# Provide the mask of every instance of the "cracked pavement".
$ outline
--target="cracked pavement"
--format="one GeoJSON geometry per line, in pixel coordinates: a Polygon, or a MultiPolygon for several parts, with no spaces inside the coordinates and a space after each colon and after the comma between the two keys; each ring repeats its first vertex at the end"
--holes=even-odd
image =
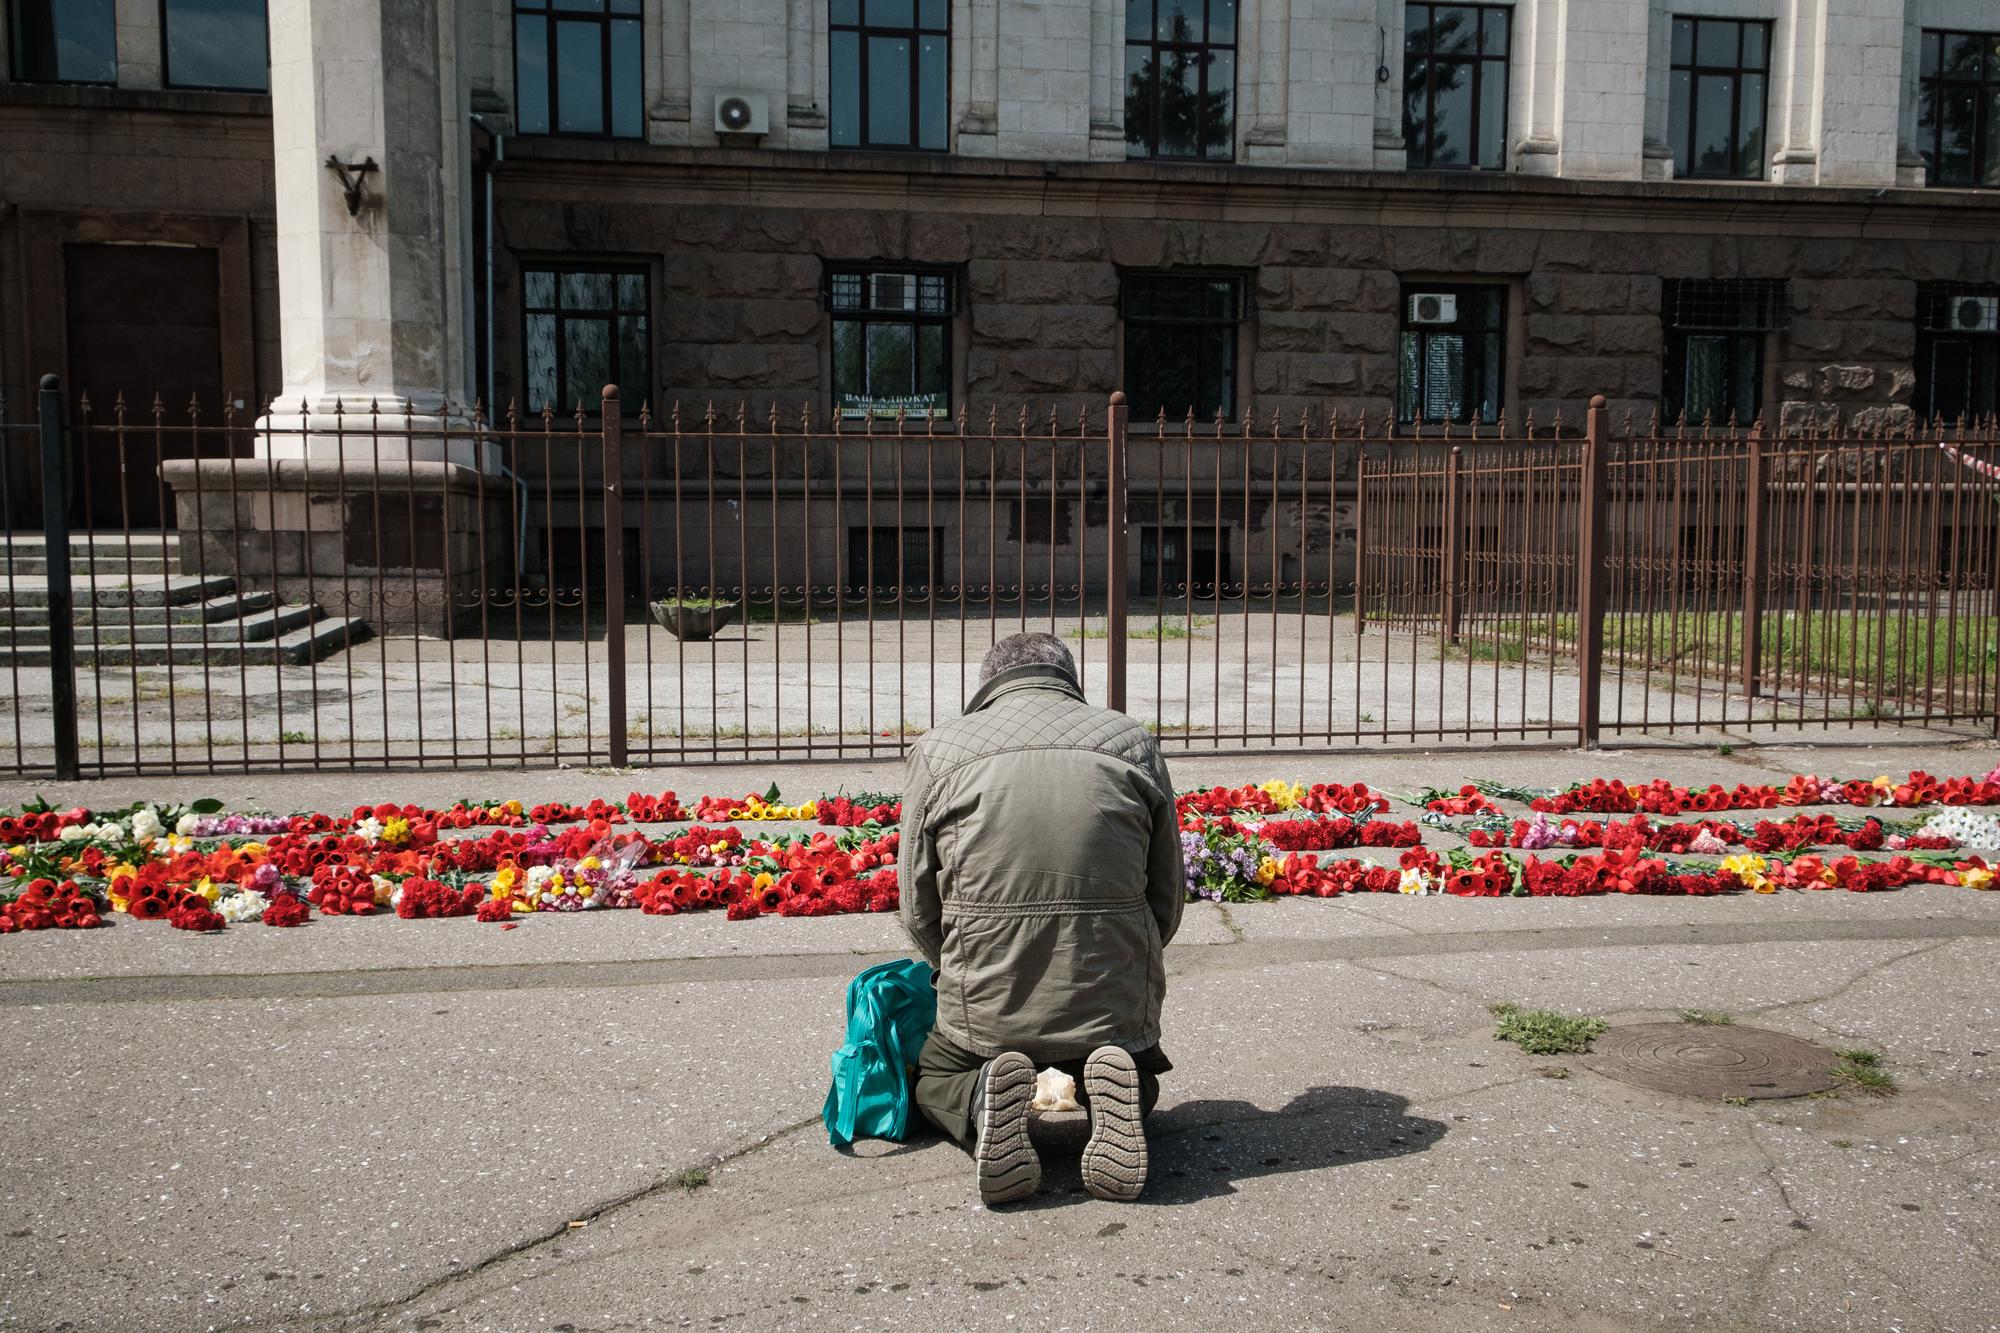
{"type": "MultiPolygon", "coordinates": [[[[307,929],[194,936],[131,924],[0,940],[0,1111],[10,1132],[0,1217],[9,1244],[0,1329],[567,1330],[892,1326],[1204,1329],[1225,1326],[1590,1330],[1692,1328],[1976,1330],[2000,1328],[2000,1130],[2000,894],[1919,885],[1897,893],[1503,901],[1377,898],[1193,907],[1169,955],[1168,1052],[1149,1191],[1138,1205],[1103,1204],[1080,1192],[1076,1116],[1039,1125],[1049,1170],[1026,1206],[988,1212],[976,1203],[967,1157],[935,1136],[835,1153],[817,1123],[847,978],[902,944],[893,921],[864,917],[746,922],[619,913],[532,919],[506,934],[465,920],[321,919],[307,929]],[[1626,1021],[1666,1021],[1693,1007],[1835,1047],[1877,1050],[1901,1091],[1731,1105],[1620,1085],[1573,1056],[1532,1057],[1494,1039],[1488,1004],[1503,1000],[1626,1021]]],[[[409,800],[503,787],[535,797],[747,786],[745,769],[670,773],[214,779],[199,791],[271,806],[337,806],[390,785],[409,800]]],[[[1817,751],[1508,756],[1488,765],[1525,784],[1596,775],[1722,776],[1975,767],[1979,752],[1817,751]]],[[[1179,783],[1332,777],[1401,792],[1467,772],[1462,756],[1332,761],[1297,757],[1174,763],[1179,783]]],[[[894,786],[893,769],[776,769],[787,790],[894,786]]],[[[47,793],[105,803],[164,787],[135,780],[47,793]]]]}

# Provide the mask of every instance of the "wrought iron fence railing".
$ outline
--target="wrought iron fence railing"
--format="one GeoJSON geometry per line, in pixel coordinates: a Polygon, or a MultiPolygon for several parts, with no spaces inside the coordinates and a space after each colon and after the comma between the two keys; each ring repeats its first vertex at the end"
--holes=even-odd
{"type": "Polygon", "coordinates": [[[1093,413],[856,421],[626,410],[611,388],[590,413],[487,419],[409,405],[302,404],[257,416],[63,402],[50,385],[32,422],[0,422],[7,620],[1,683],[15,726],[0,769],[24,775],[881,756],[966,705],[984,649],[1012,631],[1044,629],[1071,645],[1090,696],[1145,719],[1171,751],[1464,741],[1594,744],[1604,733],[1678,735],[1899,725],[1991,734],[2000,712],[2000,434],[1991,423],[1890,431],[1824,426],[1803,434],[1611,423],[1600,401],[1567,423],[1411,437],[1363,416],[1130,423],[1120,396],[1093,413]]]}

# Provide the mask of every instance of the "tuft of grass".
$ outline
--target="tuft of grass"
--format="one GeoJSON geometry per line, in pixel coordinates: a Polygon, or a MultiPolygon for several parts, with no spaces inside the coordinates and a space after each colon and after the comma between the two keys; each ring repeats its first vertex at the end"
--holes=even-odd
{"type": "Polygon", "coordinates": [[[1831,1146],[1838,1149],[1851,1149],[1853,1145],[1852,1141],[1844,1139],[1836,1139],[1831,1141],[1831,1146]]]}
{"type": "Polygon", "coordinates": [[[1589,1051],[1592,1041],[1607,1030],[1608,1024],[1600,1018],[1570,1016],[1547,1010],[1524,1010],[1510,1002],[1490,1006],[1490,1010],[1499,1021],[1495,1033],[1496,1039],[1514,1042],[1528,1055],[1546,1055],[1589,1051]]]}
{"type": "Polygon", "coordinates": [[[691,1193],[710,1184],[709,1170],[702,1167],[693,1167],[684,1170],[671,1177],[669,1183],[674,1186],[691,1193]]]}
{"type": "Polygon", "coordinates": [[[1726,1096],[1720,1099],[1724,1105],[1735,1107],[1747,1107],[1750,1103],[1750,1098],[1741,1096],[1726,1096]]]}
{"type": "Polygon", "coordinates": [[[1542,1077],[1551,1079],[1564,1080],[1571,1076],[1568,1068],[1561,1066],[1545,1066],[1537,1069],[1536,1073],[1542,1077]]]}
{"type": "Polygon", "coordinates": [[[312,736],[306,732],[298,730],[287,730],[280,733],[280,742],[284,744],[311,744],[312,736]]]}
{"type": "MultiPolygon", "coordinates": [[[[1197,616],[1190,619],[1183,617],[1164,617],[1150,623],[1128,624],[1127,640],[1185,640],[1193,637],[1194,631],[1215,624],[1213,617],[1197,616]]],[[[1069,638],[1083,640],[1097,640],[1107,638],[1108,629],[1096,626],[1083,626],[1069,631],[1069,638]]]]}
{"type": "Polygon", "coordinates": [[[1732,744],[1724,742],[1717,746],[1717,753],[1719,757],[1727,758],[1734,754],[1734,748],[1732,744]]]}
{"type": "Polygon", "coordinates": [[[1683,1022],[1690,1025],[1707,1026],[1731,1026],[1735,1024],[1734,1017],[1724,1012],[1692,1009],[1684,1009],[1679,1012],[1683,1022]]]}
{"type": "Polygon", "coordinates": [[[1835,1075],[1851,1088],[1881,1096],[1893,1095],[1898,1089],[1894,1078],[1881,1067],[1881,1058],[1878,1053],[1859,1048],[1836,1050],[1838,1061],[1834,1071],[1835,1075]]]}

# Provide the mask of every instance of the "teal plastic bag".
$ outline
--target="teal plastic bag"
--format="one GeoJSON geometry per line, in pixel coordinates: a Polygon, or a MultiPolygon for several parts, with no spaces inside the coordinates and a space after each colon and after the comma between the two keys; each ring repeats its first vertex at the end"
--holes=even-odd
{"type": "Polygon", "coordinates": [[[935,1019],[936,1001],[932,966],[920,960],[906,959],[867,968],[850,983],[846,998],[846,1042],[831,1056],[832,1082],[822,1113],[832,1144],[845,1149],[860,1137],[903,1141],[907,1135],[912,1101],[911,1072],[935,1019]]]}

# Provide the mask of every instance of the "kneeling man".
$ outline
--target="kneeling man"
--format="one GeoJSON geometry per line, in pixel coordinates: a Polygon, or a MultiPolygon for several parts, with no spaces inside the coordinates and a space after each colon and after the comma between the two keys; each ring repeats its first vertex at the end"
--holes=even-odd
{"type": "Polygon", "coordinates": [[[1178,927],[1186,891],[1172,785],[1156,741],[1136,720],[1086,703],[1069,650],[1052,635],[1029,632],[996,643],[981,664],[981,685],[963,717],[936,726],[913,745],[906,776],[899,875],[902,919],[917,947],[937,970],[938,1016],[920,1057],[914,1100],[927,1118],[973,1152],[983,1202],[996,1205],[1032,1195],[1042,1168],[1027,1131],[1037,1067],[1054,1064],[1076,1076],[1092,1123],[1081,1167],[1086,1187],[1099,1198],[1130,1200],[1144,1190],[1148,1161],[1142,1118],[1158,1098],[1158,1075],[1172,1067],[1158,1045],[1165,984],[1163,949],[1178,927]]]}

